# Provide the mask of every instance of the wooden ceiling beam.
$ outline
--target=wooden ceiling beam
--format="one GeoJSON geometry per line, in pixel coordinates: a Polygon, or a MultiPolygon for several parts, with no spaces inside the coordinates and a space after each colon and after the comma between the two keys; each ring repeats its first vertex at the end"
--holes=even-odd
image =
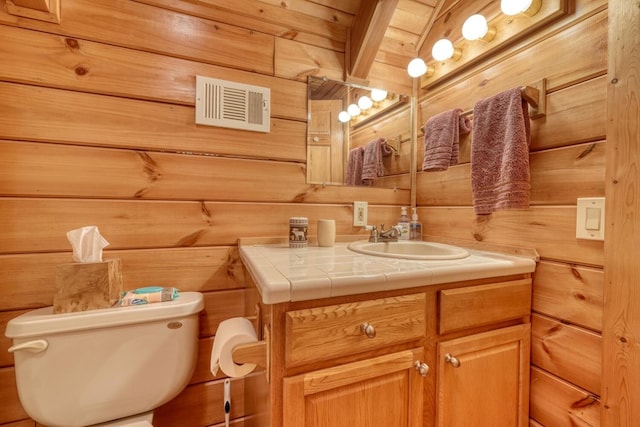
{"type": "Polygon", "coordinates": [[[345,71],[346,75],[345,80],[355,80],[366,81],[371,68],[398,3],[398,0],[378,0],[376,1],[362,1],[355,15],[351,29],[348,36],[348,45],[345,71]]]}

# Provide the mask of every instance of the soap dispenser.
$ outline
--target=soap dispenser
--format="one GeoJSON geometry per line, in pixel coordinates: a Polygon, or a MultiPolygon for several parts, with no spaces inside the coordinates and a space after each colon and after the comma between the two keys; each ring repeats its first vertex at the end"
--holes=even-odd
{"type": "Polygon", "coordinates": [[[418,221],[417,208],[412,208],[412,216],[411,221],[409,225],[409,239],[412,240],[418,241],[422,240],[422,224],[418,221]]]}
{"type": "Polygon", "coordinates": [[[400,232],[399,240],[409,240],[410,230],[410,222],[409,218],[407,214],[407,207],[401,207],[401,214],[397,225],[400,232]]]}

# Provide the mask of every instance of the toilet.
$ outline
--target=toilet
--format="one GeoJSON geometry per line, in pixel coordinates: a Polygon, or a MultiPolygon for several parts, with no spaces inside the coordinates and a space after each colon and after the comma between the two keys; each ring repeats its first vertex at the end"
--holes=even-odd
{"type": "Polygon", "coordinates": [[[4,334],[13,341],[8,351],[14,353],[16,381],[21,404],[31,418],[48,427],[80,427],[93,426],[152,427],[153,410],[178,395],[187,385],[195,369],[198,345],[199,313],[204,307],[202,294],[198,292],[183,292],[173,301],[60,314],[52,314],[52,307],[37,309],[23,314],[9,321],[4,334]]]}

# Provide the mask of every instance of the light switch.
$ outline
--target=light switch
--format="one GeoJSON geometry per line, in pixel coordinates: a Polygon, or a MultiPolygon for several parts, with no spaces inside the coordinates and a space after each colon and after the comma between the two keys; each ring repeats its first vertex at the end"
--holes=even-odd
{"type": "Polygon", "coordinates": [[[576,230],[576,238],[594,240],[604,240],[604,213],[605,197],[600,197],[598,198],[577,198],[577,205],[576,230]]]}
{"type": "Polygon", "coordinates": [[[600,220],[601,208],[587,207],[586,210],[585,229],[596,231],[600,229],[600,220]]]}

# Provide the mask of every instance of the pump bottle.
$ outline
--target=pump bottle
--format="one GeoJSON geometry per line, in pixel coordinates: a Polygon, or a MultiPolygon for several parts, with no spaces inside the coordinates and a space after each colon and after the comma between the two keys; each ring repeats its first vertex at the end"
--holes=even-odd
{"type": "Polygon", "coordinates": [[[416,208],[412,208],[412,216],[411,221],[409,225],[409,239],[412,240],[418,241],[422,240],[422,224],[419,222],[416,208]]]}
{"type": "Polygon", "coordinates": [[[399,240],[409,240],[410,230],[410,222],[409,218],[407,214],[407,207],[401,207],[401,215],[398,221],[398,228],[400,232],[399,240]]]}

